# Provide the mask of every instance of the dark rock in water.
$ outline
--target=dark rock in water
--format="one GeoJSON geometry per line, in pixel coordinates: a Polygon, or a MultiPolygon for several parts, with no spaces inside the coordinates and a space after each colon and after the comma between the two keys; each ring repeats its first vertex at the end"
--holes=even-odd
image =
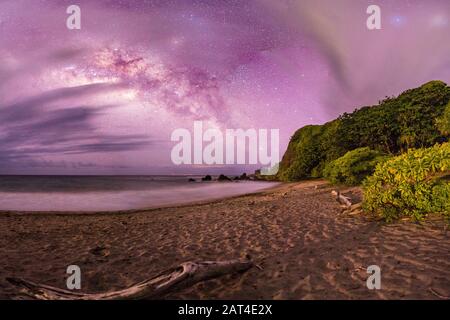
{"type": "Polygon", "coordinates": [[[218,181],[232,181],[230,178],[222,174],[221,174],[218,179],[218,181]]]}
{"type": "Polygon", "coordinates": [[[187,181],[192,182],[196,182],[196,180],[192,178],[188,178],[190,179],[187,181]]]}
{"type": "Polygon", "coordinates": [[[244,173],[240,176],[240,180],[250,180],[250,177],[246,175],[248,174],[244,173]]]}
{"type": "Polygon", "coordinates": [[[244,172],[241,176],[237,176],[232,179],[234,180],[250,180],[250,176],[249,176],[245,173],[244,172]]]}
{"type": "Polygon", "coordinates": [[[212,177],[210,175],[206,175],[206,176],[202,178],[202,181],[212,181],[212,177]]]}

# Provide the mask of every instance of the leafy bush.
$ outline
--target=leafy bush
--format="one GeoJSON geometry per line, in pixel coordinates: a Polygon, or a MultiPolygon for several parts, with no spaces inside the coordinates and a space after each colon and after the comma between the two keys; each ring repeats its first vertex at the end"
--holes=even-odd
{"type": "Polygon", "coordinates": [[[378,163],[386,158],[381,152],[375,151],[367,147],[363,147],[348,152],[343,156],[327,164],[323,172],[323,176],[328,179],[332,183],[337,184],[356,185],[360,184],[365,178],[373,173],[377,164],[378,163]]]}
{"type": "Polygon", "coordinates": [[[441,213],[450,217],[450,184],[449,180],[450,170],[450,142],[431,147],[413,150],[384,162],[378,164],[373,175],[367,178],[364,184],[364,209],[378,214],[388,221],[394,220],[403,216],[410,217],[420,220],[430,213],[441,213]]]}

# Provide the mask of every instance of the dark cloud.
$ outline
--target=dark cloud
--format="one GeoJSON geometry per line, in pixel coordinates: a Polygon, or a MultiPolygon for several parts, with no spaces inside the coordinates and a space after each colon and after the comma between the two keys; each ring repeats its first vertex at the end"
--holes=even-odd
{"type": "Polygon", "coordinates": [[[32,97],[13,103],[9,106],[1,107],[0,112],[0,122],[6,125],[9,121],[17,123],[22,120],[28,120],[34,117],[38,117],[43,110],[50,104],[63,100],[72,98],[92,95],[113,90],[125,86],[122,84],[95,83],[86,85],[71,87],[54,89],[32,97]]]}
{"type": "Polygon", "coordinates": [[[64,103],[64,108],[48,108],[49,104],[66,102],[69,98],[89,95],[111,89],[118,86],[114,85],[95,84],[91,85],[53,90],[31,98],[0,108],[0,162],[3,166],[17,162],[32,164],[35,159],[47,155],[56,155],[113,152],[137,150],[151,144],[149,137],[142,135],[118,135],[98,133],[92,122],[104,111],[114,107],[109,105],[103,106],[88,105],[82,106],[69,106],[64,103]]]}

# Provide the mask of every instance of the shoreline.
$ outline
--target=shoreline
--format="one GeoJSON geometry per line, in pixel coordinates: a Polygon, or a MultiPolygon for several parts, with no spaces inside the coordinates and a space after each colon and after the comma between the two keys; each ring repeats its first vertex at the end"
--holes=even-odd
{"type": "MultiPolygon", "coordinates": [[[[17,277],[65,289],[66,267],[73,264],[80,266],[82,273],[82,291],[91,293],[122,289],[187,261],[222,260],[235,259],[249,255],[261,268],[253,268],[242,274],[229,275],[206,281],[169,295],[164,299],[413,299],[441,299],[436,294],[450,296],[450,235],[443,222],[436,221],[419,224],[401,221],[389,224],[368,219],[363,216],[351,216],[344,214],[338,204],[330,195],[332,188],[325,181],[313,180],[308,182],[281,184],[270,190],[204,203],[136,211],[90,214],[0,214],[0,260],[4,266],[0,270],[0,299],[22,299],[15,288],[4,279],[8,277],[17,277]],[[366,286],[367,266],[380,265],[382,272],[382,290],[369,290],[366,286]]],[[[354,187],[340,190],[355,198],[361,197],[361,189],[354,187]]]]}
{"type": "Polygon", "coordinates": [[[297,184],[298,182],[289,183],[287,182],[272,182],[276,185],[253,192],[245,193],[237,195],[233,195],[220,197],[215,197],[208,199],[189,202],[185,202],[177,204],[173,204],[142,208],[122,210],[89,211],[37,211],[15,210],[0,210],[0,216],[19,215],[59,215],[57,216],[66,215],[91,215],[96,216],[100,215],[131,214],[156,211],[165,209],[189,207],[194,206],[200,206],[232,199],[249,196],[274,192],[280,189],[284,189],[291,184],[297,184]]]}

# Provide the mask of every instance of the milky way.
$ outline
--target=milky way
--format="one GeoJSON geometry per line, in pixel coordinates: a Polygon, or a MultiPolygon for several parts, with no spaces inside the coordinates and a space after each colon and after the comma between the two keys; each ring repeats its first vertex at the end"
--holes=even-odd
{"type": "MultiPolygon", "coordinates": [[[[425,1],[403,0],[393,1],[241,0],[199,0],[99,1],[75,0],[71,2],[81,8],[81,30],[67,30],[66,23],[68,2],[53,0],[2,0],[0,7],[0,173],[150,173],[204,172],[206,168],[175,168],[170,161],[170,133],[177,128],[191,128],[194,120],[202,120],[217,128],[253,128],[280,129],[281,154],[294,131],[303,125],[323,123],[357,107],[376,104],[379,100],[436,78],[450,83],[450,2],[445,0],[425,1]],[[377,3],[382,9],[382,29],[369,31],[366,27],[366,7],[377,3]]],[[[237,172],[250,169],[240,166],[232,169],[237,172]]]]}

